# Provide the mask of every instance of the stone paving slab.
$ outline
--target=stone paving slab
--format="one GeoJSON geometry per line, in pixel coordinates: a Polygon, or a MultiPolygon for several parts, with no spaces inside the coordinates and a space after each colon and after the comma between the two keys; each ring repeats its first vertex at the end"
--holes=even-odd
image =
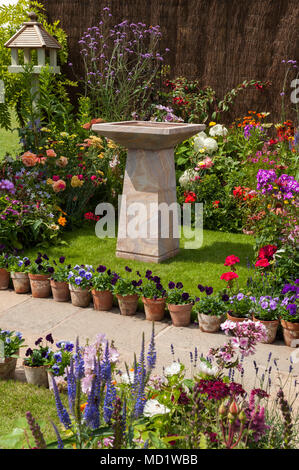
{"type": "MultiPolygon", "coordinates": [[[[21,331],[25,338],[27,346],[33,347],[36,339],[40,336],[44,337],[48,333],[52,333],[55,341],[64,340],[74,341],[78,335],[83,346],[88,338],[92,342],[98,333],[104,333],[110,341],[113,340],[120,354],[121,369],[124,368],[124,361],[131,365],[134,359],[134,353],[139,356],[143,331],[145,335],[145,343],[147,348],[151,336],[152,324],[146,320],[143,312],[131,317],[121,316],[117,307],[109,312],[98,312],[91,308],[83,308],[75,307],[70,303],[58,303],[51,299],[35,299],[30,295],[19,295],[11,291],[0,291],[0,328],[21,331]]],[[[161,373],[164,367],[172,362],[171,345],[174,346],[176,360],[178,359],[186,366],[188,376],[191,374],[190,351],[194,353],[195,346],[205,356],[211,347],[216,347],[224,344],[228,339],[223,332],[213,334],[201,332],[196,325],[191,325],[187,328],[173,327],[170,320],[166,319],[164,321],[155,323],[155,332],[157,355],[157,364],[156,373],[161,373]]],[[[244,380],[245,388],[255,386],[255,371],[252,360],[256,361],[260,374],[264,372],[269,354],[272,353],[272,359],[278,359],[278,366],[285,380],[288,374],[290,363],[290,356],[294,349],[288,347],[281,341],[276,341],[273,345],[259,344],[256,349],[256,354],[245,359],[246,369],[244,380]]],[[[16,375],[17,379],[24,380],[22,361],[26,350],[22,347],[16,375]]],[[[295,375],[299,376],[299,352],[297,353],[298,361],[293,364],[295,375]]],[[[275,369],[273,375],[275,380],[275,369]]]]}
{"type": "Polygon", "coordinates": [[[10,308],[23,303],[27,301],[31,296],[23,295],[19,295],[17,294],[13,291],[5,290],[7,291],[0,291],[0,313],[5,312],[10,308]]]}

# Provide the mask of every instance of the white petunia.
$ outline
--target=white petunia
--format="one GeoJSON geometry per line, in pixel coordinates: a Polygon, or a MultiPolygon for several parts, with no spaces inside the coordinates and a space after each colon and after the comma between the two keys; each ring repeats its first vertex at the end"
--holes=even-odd
{"type": "Polygon", "coordinates": [[[217,124],[211,128],[209,132],[210,136],[214,137],[217,136],[223,136],[227,135],[228,131],[226,127],[220,124],[217,124]]]}
{"type": "Polygon", "coordinates": [[[218,145],[215,139],[212,138],[207,136],[204,132],[201,132],[195,136],[194,141],[194,148],[196,152],[200,152],[198,151],[203,150],[210,154],[217,150],[218,149],[218,145]]]}
{"type": "Polygon", "coordinates": [[[210,154],[218,150],[218,145],[215,139],[211,138],[206,138],[204,142],[204,146],[207,153],[210,154]]]}
{"type": "Polygon", "coordinates": [[[127,373],[123,373],[121,376],[121,382],[127,384],[133,384],[134,382],[134,378],[135,374],[134,371],[129,371],[129,376],[127,373]]]}
{"type": "Polygon", "coordinates": [[[151,399],[146,402],[146,403],[144,407],[144,411],[143,412],[144,416],[148,417],[152,417],[156,415],[169,413],[170,409],[165,406],[161,404],[156,400],[155,399],[151,399]]]}
{"type": "Polygon", "coordinates": [[[177,374],[179,374],[181,370],[181,364],[178,362],[173,362],[170,366],[166,367],[164,372],[165,376],[171,376],[177,374]]]}

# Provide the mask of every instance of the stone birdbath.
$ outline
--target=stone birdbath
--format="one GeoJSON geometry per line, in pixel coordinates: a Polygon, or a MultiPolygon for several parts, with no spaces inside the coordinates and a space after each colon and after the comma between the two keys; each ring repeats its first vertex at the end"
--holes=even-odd
{"type": "Polygon", "coordinates": [[[144,121],[126,121],[121,122],[94,124],[92,130],[120,144],[128,149],[119,219],[117,247],[116,256],[128,259],[158,263],[176,255],[179,251],[179,235],[177,210],[166,210],[171,207],[176,208],[176,178],[174,160],[174,147],[182,141],[204,130],[206,126],[202,124],[172,123],[144,121]],[[161,212],[160,207],[165,207],[161,212]]]}

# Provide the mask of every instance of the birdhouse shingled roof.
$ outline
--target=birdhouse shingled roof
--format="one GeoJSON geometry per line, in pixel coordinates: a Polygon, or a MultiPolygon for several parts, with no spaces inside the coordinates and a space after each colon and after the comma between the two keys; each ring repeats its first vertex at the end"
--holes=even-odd
{"type": "Polygon", "coordinates": [[[24,22],[20,30],[5,43],[5,46],[9,48],[42,48],[57,49],[61,49],[61,46],[58,41],[47,32],[44,28],[42,24],[34,20],[37,17],[33,15],[31,16],[33,20],[34,21],[24,22]]]}

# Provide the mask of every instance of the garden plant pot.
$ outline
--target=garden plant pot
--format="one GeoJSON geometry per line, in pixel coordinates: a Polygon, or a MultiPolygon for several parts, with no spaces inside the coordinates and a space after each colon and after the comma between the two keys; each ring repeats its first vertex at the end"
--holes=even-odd
{"type": "Polygon", "coordinates": [[[152,321],[159,321],[163,320],[164,317],[166,301],[165,298],[153,299],[142,297],[142,300],[144,304],[145,315],[147,320],[152,321]]]}
{"type": "Polygon", "coordinates": [[[193,304],[191,303],[189,304],[176,305],[174,304],[167,304],[168,309],[172,320],[173,326],[178,327],[188,326],[190,324],[191,320],[191,312],[193,304]]]}
{"type": "Polygon", "coordinates": [[[51,292],[50,279],[49,280],[50,275],[46,275],[34,274],[29,273],[30,284],[32,293],[32,297],[37,298],[46,298],[50,296],[51,292]]]}
{"type": "Polygon", "coordinates": [[[11,276],[13,284],[14,289],[17,294],[24,294],[30,292],[30,282],[29,277],[27,273],[19,272],[11,272],[11,276]]]}
{"type": "Polygon", "coordinates": [[[70,300],[70,293],[69,286],[67,282],[59,282],[52,280],[50,282],[53,298],[56,302],[66,302],[70,300]]]}
{"type": "Polygon", "coordinates": [[[260,321],[265,327],[267,332],[267,341],[260,341],[263,343],[270,344],[274,342],[276,338],[277,331],[279,323],[279,320],[266,321],[257,319],[253,315],[253,321],[256,322],[260,321]]]}
{"type": "Polygon", "coordinates": [[[14,378],[14,374],[16,367],[17,362],[17,358],[11,357],[5,357],[4,362],[0,362],[0,379],[5,380],[14,378]]]}
{"type": "Polygon", "coordinates": [[[204,332],[213,333],[219,331],[221,323],[223,322],[223,316],[209,315],[201,313],[198,313],[198,321],[200,330],[204,332]]]}
{"type": "Polygon", "coordinates": [[[8,289],[10,278],[10,274],[6,269],[2,268],[0,268],[0,290],[4,290],[8,289]]]}
{"type": "Polygon", "coordinates": [[[112,309],[113,303],[113,295],[111,291],[100,291],[92,290],[94,309],[100,311],[108,311],[112,309]]]}
{"type": "Polygon", "coordinates": [[[284,340],[286,345],[290,347],[297,347],[299,344],[299,322],[297,323],[289,322],[282,319],[281,318],[281,323],[283,330],[283,334],[284,340]]]}
{"type": "Polygon", "coordinates": [[[138,299],[140,297],[136,294],[132,295],[122,296],[117,294],[116,296],[118,300],[119,307],[121,315],[130,316],[134,315],[136,313],[138,304],[138,299]]]}
{"type": "Polygon", "coordinates": [[[48,388],[48,382],[47,367],[46,365],[42,366],[34,367],[27,366],[23,364],[24,369],[27,382],[27,383],[35,385],[42,386],[48,388]]]}
{"type": "Polygon", "coordinates": [[[91,295],[88,289],[83,289],[79,287],[74,286],[71,284],[69,284],[69,288],[71,297],[72,305],[84,308],[89,307],[91,300],[91,295]]]}
{"type": "Polygon", "coordinates": [[[242,322],[250,319],[247,317],[235,317],[231,315],[227,312],[227,320],[229,320],[235,322],[242,322]]]}

